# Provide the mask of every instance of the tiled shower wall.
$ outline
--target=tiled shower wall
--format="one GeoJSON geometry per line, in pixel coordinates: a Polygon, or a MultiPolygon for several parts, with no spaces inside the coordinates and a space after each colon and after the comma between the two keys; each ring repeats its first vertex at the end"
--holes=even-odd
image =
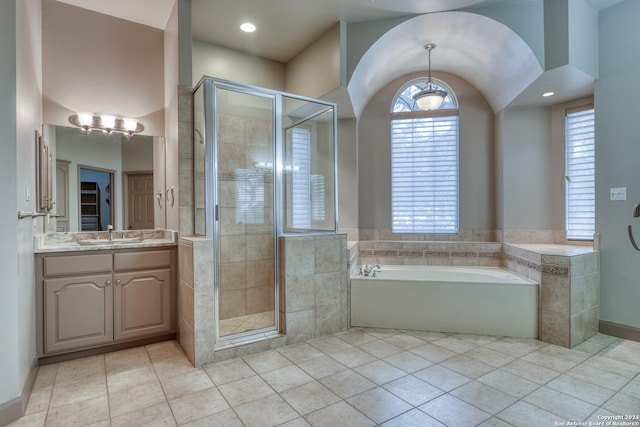
{"type": "Polygon", "coordinates": [[[350,307],[347,271],[347,240],[345,234],[333,234],[331,235],[301,236],[280,237],[280,310],[281,324],[286,335],[288,344],[299,342],[334,333],[347,330],[350,318],[349,311],[350,307]]]}
{"type": "Polygon", "coordinates": [[[271,121],[253,120],[220,114],[218,118],[218,166],[220,229],[220,319],[264,312],[274,310],[274,281],[273,180],[273,170],[256,168],[255,163],[273,163],[273,130],[271,121]]]}
{"type": "Polygon", "coordinates": [[[178,288],[178,308],[179,342],[191,362],[196,366],[213,361],[214,353],[215,320],[216,316],[214,300],[214,280],[213,245],[212,241],[201,237],[180,237],[179,242],[179,256],[180,268],[178,288]]]}

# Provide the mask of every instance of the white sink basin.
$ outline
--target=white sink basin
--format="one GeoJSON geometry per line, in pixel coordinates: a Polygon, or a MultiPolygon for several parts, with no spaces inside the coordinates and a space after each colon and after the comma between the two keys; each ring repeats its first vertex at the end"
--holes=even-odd
{"type": "Polygon", "coordinates": [[[131,238],[115,238],[111,240],[107,239],[87,239],[79,240],[76,242],[80,245],[85,246],[110,245],[114,245],[129,244],[138,243],[143,241],[143,237],[133,237],[131,238]]]}

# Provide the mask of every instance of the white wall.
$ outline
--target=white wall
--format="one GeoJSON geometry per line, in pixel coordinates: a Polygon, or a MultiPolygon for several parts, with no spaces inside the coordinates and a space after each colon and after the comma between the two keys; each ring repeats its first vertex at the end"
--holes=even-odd
{"type": "Polygon", "coordinates": [[[292,93],[314,98],[318,98],[340,87],[341,55],[340,33],[341,29],[339,22],[286,64],[285,72],[286,80],[286,91],[292,93]]]}
{"type": "Polygon", "coordinates": [[[194,39],[193,44],[193,81],[191,85],[195,86],[203,75],[209,76],[260,87],[281,91],[285,91],[285,65],[281,63],[202,42],[194,39]]]}
{"type": "Polygon", "coordinates": [[[640,253],[632,248],[627,235],[627,225],[633,225],[636,239],[640,241],[640,220],[631,216],[634,205],[640,201],[640,140],[636,124],[640,115],[640,86],[637,79],[640,74],[640,57],[637,53],[637,42],[640,38],[640,29],[637,18],[640,14],[640,3],[636,0],[628,0],[602,11],[599,18],[600,35],[599,40],[600,76],[595,88],[596,176],[596,232],[601,233],[601,286],[600,319],[640,329],[640,311],[637,306],[640,301],[640,253]],[[627,201],[614,201],[609,200],[610,187],[627,187],[627,201]]]}
{"type": "Polygon", "coordinates": [[[41,129],[42,116],[41,95],[41,4],[39,0],[9,1],[0,2],[0,126],[3,130],[0,134],[0,177],[4,190],[4,201],[0,206],[0,229],[3,243],[0,247],[0,269],[3,273],[3,279],[0,285],[0,320],[4,326],[0,335],[4,350],[0,352],[0,406],[14,401],[20,397],[35,359],[35,299],[33,249],[33,233],[42,228],[42,220],[17,220],[17,210],[34,211],[35,204],[35,131],[41,129]],[[33,190],[30,200],[25,200],[25,187],[33,190]]]}
{"type": "MultiPolygon", "coordinates": [[[[483,230],[494,229],[494,206],[495,202],[493,180],[493,124],[494,116],[491,108],[482,95],[467,82],[451,74],[439,74],[434,76],[448,83],[456,94],[459,105],[459,152],[460,158],[459,187],[460,219],[459,226],[461,230],[479,229],[483,230]]],[[[390,111],[392,99],[398,89],[413,78],[426,77],[426,73],[407,75],[393,81],[372,97],[358,124],[358,167],[359,223],[360,229],[391,229],[390,151],[390,111]]]]}
{"type": "Polygon", "coordinates": [[[4,351],[0,351],[0,406],[18,397],[22,387],[20,374],[18,367],[20,354],[18,348],[19,330],[17,326],[19,309],[18,300],[19,287],[17,266],[18,260],[16,248],[18,238],[16,212],[18,207],[16,154],[17,150],[16,137],[16,0],[0,2],[0,129],[0,182],[4,183],[6,203],[0,203],[0,229],[3,243],[0,247],[0,269],[3,273],[3,279],[0,283],[0,323],[7,326],[0,329],[0,340],[3,344],[4,351]]]}
{"type": "MultiPolygon", "coordinates": [[[[179,97],[178,93],[180,73],[179,54],[179,24],[184,19],[190,20],[190,8],[188,17],[179,17],[180,4],[176,3],[170,15],[164,34],[164,108],[165,122],[164,135],[165,151],[162,158],[156,156],[156,160],[163,160],[165,176],[154,179],[154,192],[162,191],[165,196],[160,211],[164,212],[164,219],[157,220],[156,224],[163,224],[166,229],[179,230],[180,223],[179,207],[181,203],[168,204],[166,194],[167,189],[173,188],[173,197],[175,201],[180,200],[179,187],[179,162],[188,162],[188,158],[181,158],[179,151],[179,97]]],[[[158,207],[158,203],[154,203],[154,207],[158,207]]]]}
{"type": "MultiPolygon", "coordinates": [[[[502,166],[503,181],[499,185],[503,203],[503,229],[508,230],[560,230],[564,229],[563,207],[564,199],[556,197],[563,185],[563,167],[554,167],[551,137],[551,107],[531,107],[505,110],[503,115],[502,142],[502,152],[498,155],[502,166]]],[[[561,155],[554,158],[562,159],[561,155]]]]}
{"type": "Polygon", "coordinates": [[[161,30],[95,12],[56,1],[46,0],[43,5],[43,59],[44,119],[47,124],[68,125],[68,116],[80,111],[138,118],[145,128],[144,135],[164,136],[164,36],[161,30]]]}
{"type": "Polygon", "coordinates": [[[337,125],[337,147],[338,179],[338,224],[340,230],[351,229],[358,229],[358,163],[357,124],[355,119],[339,119],[337,125]]]}

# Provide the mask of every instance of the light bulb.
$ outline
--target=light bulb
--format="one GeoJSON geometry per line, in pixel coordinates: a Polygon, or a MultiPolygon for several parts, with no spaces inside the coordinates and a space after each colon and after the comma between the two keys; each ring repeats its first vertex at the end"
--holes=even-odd
{"type": "Polygon", "coordinates": [[[101,118],[102,123],[102,127],[107,130],[111,130],[113,129],[115,125],[116,117],[111,115],[102,115],[101,118]]]}
{"type": "Polygon", "coordinates": [[[93,123],[93,115],[92,113],[82,112],[78,112],[77,115],[80,126],[85,127],[90,127],[93,123]]]}
{"type": "Polygon", "coordinates": [[[125,129],[130,132],[135,132],[137,128],[138,122],[138,120],[133,118],[123,118],[124,126],[125,129]]]}

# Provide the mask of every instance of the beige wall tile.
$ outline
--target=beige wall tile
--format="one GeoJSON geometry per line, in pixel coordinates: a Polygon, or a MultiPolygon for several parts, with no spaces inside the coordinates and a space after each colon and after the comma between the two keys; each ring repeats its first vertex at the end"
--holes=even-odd
{"type": "Polygon", "coordinates": [[[541,341],[565,347],[569,347],[570,343],[570,316],[556,312],[540,310],[540,323],[539,338],[541,341]]]}
{"type": "Polygon", "coordinates": [[[598,333],[599,324],[598,320],[599,308],[600,307],[596,306],[571,316],[571,347],[573,347],[580,344],[598,333]]]}
{"type": "Polygon", "coordinates": [[[540,288],[540,310],[557,312],[569,315],[571,307],[571,288],[569,279],[548,274],[542,274],[542,282],[540,288]]]}
{"type": "Polygon", "coordinates": [[[316,273],[323,273],[340,271],[342,266],[343,260],[345,257],[342,250],[342,240],[339,239],[333,238],[317,238],[315,244],[315,269],[316,273]]]}
{"type": "Polygon", "coordinates": [[[219,282],[221,291],[225,291],[237,289],[242,289],[247,287],[247,262],[235,262],[233,263],[219,263],[219,282]]]}
{"type": "Polygon", "coordinates": [[[194,331],[189,324],[186,323],[183,318],[179,318],[179,339],[180,345],[190,362],[195,365],[194,331]]]}
{"type": "Polygon", "coordinates": [[[266,234],[246,235],[246,257],[247,261],[264,260],[274,260],[274,235],[270,234],[266,234]]]}
{"type": "Polygon", "coordinates": [[[245,252],[246,248],[245,236],[221,236],[220,239],[221,250],[220,257],[220,262],[226,263],[227,262],[242,262],[246,261],[246,256],[245,252]]]}
{"type": "Polygon", "coordinates": [[[193,328],[194,320],[194,295],[193,288],[184,282],[185,281],[180,280],[178,286],[178,315],[187,323],[193,328]]]}
{"type": "Polygon", "coordinates": [[[287,336],[287,343],[290,344],[306,341],[315,337],[315,310],[311,309],[312,310],[306,310],[287,313],[286,322],[286,327],[285,332],[287,336]]]}
{"type": "Polygon", "coordinates": [[[220,294],[219,306],[220,314],[220,319],[225,319],[233,317],[242,316],[247,314],[246,309],[246,289],[237,289],[239,290],[225,291],[221,291],[220,294]]]}
{"type": "Polygon", "coordinates": [[[316,296],[316,288],[314,275],[302,275],[298,276],[289,276],[285,278],[285,291],[286,289],[285,304],[287,313],[311,309],[315,306],[316,296]]]}
{"type": "Polygon", "coordinates": [[[342,277],[341,273],[327,273],[323,274],[316,274],[314,279],[315,283],[315,289],[316,298],[315,305],[319,307],[320,306],[331,305],[341,307],[342,283],[342,277]]]}
{"type": "Polygon", "coordinates": [[[274,286],[274,264],[272,260],[259,260],[257,261],[248,261],[245,265],[247,287],[268,286],[274,286]]]}
{"type": "Polygon", "coordinates": [[[315,271],[315,247],[313,238],[284,238],[284,251],[285,273],[287,276],[292,275],[296,275],[313,274],[315,271]]]}
{"type": "Polygon", "coordinates": [[[246,289],[246,314],[262,313],[268,311],[273,310],[274,306],[274,289],[270,286],[263,286],[259,287],[254,287],[246,289]]]}

